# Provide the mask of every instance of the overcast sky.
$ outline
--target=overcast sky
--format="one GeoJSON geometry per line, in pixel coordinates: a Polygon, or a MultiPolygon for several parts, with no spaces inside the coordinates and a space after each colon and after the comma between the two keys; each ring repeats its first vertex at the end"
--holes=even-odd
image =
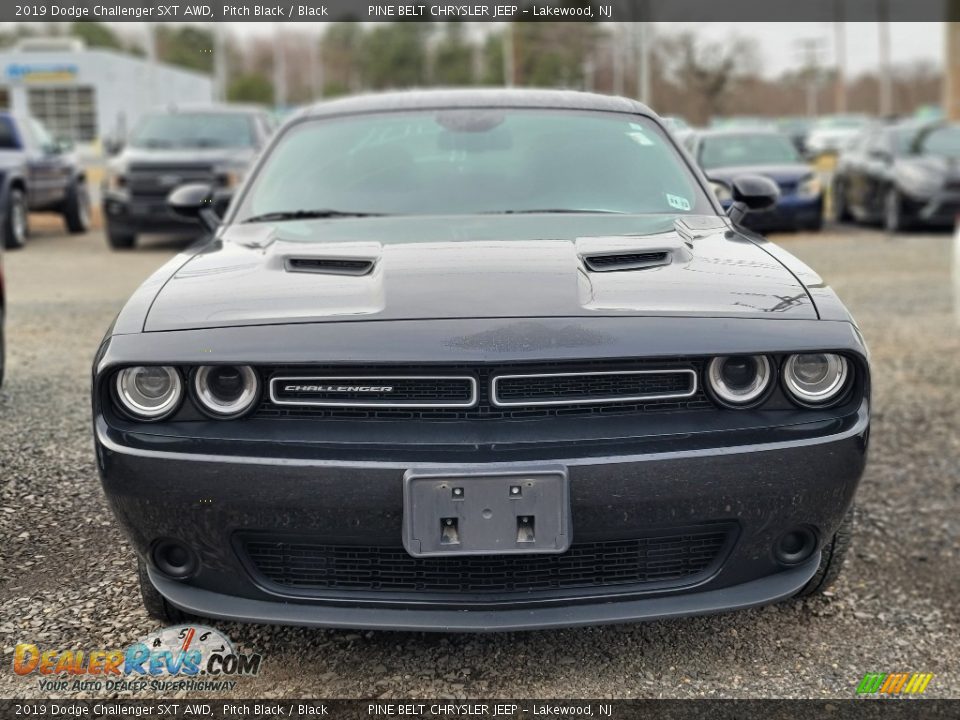
{"type": "MultiPolygon", "coordinates": [[[[834,23],[800,22],[776,22],[754,23],[734,22],[692,23],[656,23],[656,30],[663,32],[682,30],[692,30],[709,37],[721,39],[734,34],[755,38],[760,46],[764,71],[767,76],[775,76],[785,70],[802,64],[803,56],[799,46],[801,41],[813,38],[820,39],[820,63],[831,66],[834,62],[834,23]]],[[[932,22],[890,23],[892,62],[897,63],[924,60],[942,64],[944,41],[942,23],[932,22]]],[[[843,24],[845,29],[847,66],[850,77],[875,68],[878,62],[878,24],[870,22],[848,22],[843,24]]],[[[227,23],[231,33],[242,35],[262,35],[274,32],[272,23],[227,23]]],[[[319,33],[325,23],[298,23],[285,25],[290,28],[308,28],[319,33]]]]}

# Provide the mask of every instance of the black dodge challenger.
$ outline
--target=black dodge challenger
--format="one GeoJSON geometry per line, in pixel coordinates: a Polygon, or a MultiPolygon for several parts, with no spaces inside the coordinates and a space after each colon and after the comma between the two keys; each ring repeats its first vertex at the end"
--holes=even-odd
{"type": "Polygon", "coordinates": [[[108,500],[137,551],[143,600],[151,615],[172,622],[184,613],[265,623],[429,630],[506,630],[618,622],[746,608],[819,591],[836,579],[849,540],[853,498],[865,463],[869,424],[869,367],[863,339],[847,310],[814,272],[785,251],[736,225],[747,212],[774,204],[778,188],[766,177],[735,177],[729,216],[722,211],[705,179],[648,108],[626,99],[561,91],[415,91],[345,99],[303,110],[275,136],[228,206],[210,187],[188,184],[169,196],[174,211],[201,218],[213,236],[167,263],[135,292],[103,340],[94,365],[93,410],[98,464],[108,500]]]}

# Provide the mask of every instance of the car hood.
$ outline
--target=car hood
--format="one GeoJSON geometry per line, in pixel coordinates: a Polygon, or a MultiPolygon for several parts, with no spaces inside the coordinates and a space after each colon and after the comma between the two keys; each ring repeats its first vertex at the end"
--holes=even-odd
{"type": "Polygon", "coordinates": [[[796,278],[758,244],[730,230],[722,217],[691,217],[675,223],[673,217],[606,215],[533,215],[337,219],[229,226],[216,241],[181,265],[155,297],[144,324],[145,331],[324,321],[583,316],[590,315],[764,317],[816,319],[817,315],[808,295],[796,278]],[[668,263],[644,269],[591,272],[582,258],[599,254],[662,252],[668,263]],[[372,262],[372,271],[358,276],[326,272],[297,271],[292,267],[347,259],[372,262]]]}
{"type": "Polygon", "coordinates": [[[250,162],[255,154],[255,150],[251,148],[159,148],[155,149],[127,147],[122,153],[111,161],[111,166],[120,169],[132,164],[145,165],[214,165],[219,163],[242,164],[250,162]]]}
{"type": "Polygon", "coordinates": [[[802,163],[791,163],[779,165],[755,165],[724,167],[711,169],[707,173],[710,178],[728,183],[738,176],[749,174],[761,175],[769,178],[780,184],[794,184],[809,176],[813,175],[813,170],[809,165],[802,163]]]}

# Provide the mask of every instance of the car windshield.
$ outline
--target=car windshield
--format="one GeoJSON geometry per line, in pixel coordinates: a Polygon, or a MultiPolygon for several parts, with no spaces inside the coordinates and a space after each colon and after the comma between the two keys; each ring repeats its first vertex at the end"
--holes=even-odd
{"type": "Polygon", "coordinates": [[[800,163],[801,159],[794,145],[787,137],[774,134],[744,134],[742,135],[723,135],[705,138],[701,145],[699,161],[704,169],[727,167],[800,163]]]}
{"type": "Polygon", "coordinates": [[[461,109],[383,113],[307,121],[289,129],[268,158],[239,206],[237,220],[288,219],[284,217],[342,213],[393,215],[423,215],[549,212],[715,214],[691,171],[659,128],[643,117],[623,114],[549,110],[461,109]]]}
{"type": "Polygon", "coordinates": [[[174,113],[149,115],[142,119],[131,136],[130,146],[142,148],[224,148],[251,147],[254,143],[252,126],[249,116],[238,113],[222,113],[205,112],[201,113],[174,113]]]}
{"type": "Polygon", "coordinates": [[[960,125],[940,125],[918,129],[904,129],[896,132],[896,143],[899,151],[904,154],[952,157],[960,157],[960,125]]]}

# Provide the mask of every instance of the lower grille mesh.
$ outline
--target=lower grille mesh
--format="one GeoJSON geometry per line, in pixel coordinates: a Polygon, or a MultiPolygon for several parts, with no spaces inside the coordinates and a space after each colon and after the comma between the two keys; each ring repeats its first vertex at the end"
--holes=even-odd
{"type": "Polygon", "coordinates": [[[714,528],[639,539],[573,544],[566,553],[555,555],[514,555],[414,558],[402,548],[318,544],[248,539],[242,545],[254,569],[272,584],[295,590],[338,590],[451,593],[506,593],[601,587],[632,584],[674,582],[692,579],[710,569],[724,548],[731,528],[714,528]]]}

